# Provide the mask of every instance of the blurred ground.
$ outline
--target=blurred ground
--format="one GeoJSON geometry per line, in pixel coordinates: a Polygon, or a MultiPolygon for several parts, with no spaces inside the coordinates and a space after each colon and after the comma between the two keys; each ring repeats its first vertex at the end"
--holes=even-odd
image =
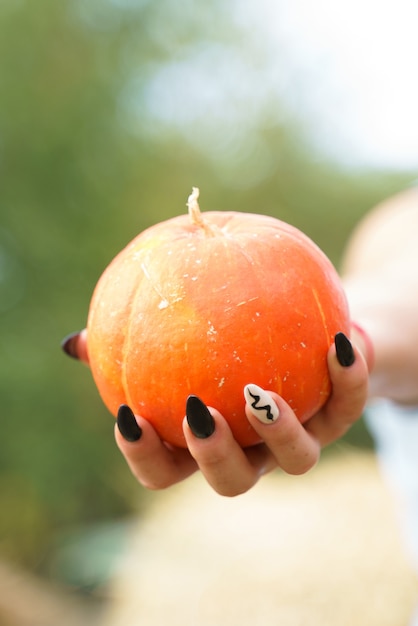
{"type": "Polygon", "coordinates": [[[277,626],[322,625],[345,626],[407,626],[417,595],[417,582],[406,556],[395,517],[393,498],[382,481],[373,453],[347,449],[324,460],[313,472],[302,478],[277,475],[266,478],[249,493],[234,499],[225,499],[211,492],[200,476],[166,493],[157,495],[147,517],[132,536],[129,552],[121,559],[120,568],[110,589],[113,599],[103,626],[162,625],[277,626]]]}
{"type": "Polygon", "coordinates": [[[84,601],[55,584],[51,584],[36,578],[31,574],[23,571],[10,563],[0,562],[0,626],[75,626],[98,626],[100,613],[97,606],[90,602],[84,601]]]}
{"type": "MultiPolygon", "coordinates": [[[[409,563],[395,514],[395,500],[382,479],[373,453],[345,445],[336,453],[328,454],[313,471],[301,478],[277,474],[266,477],[251,492],[233,499],[223,498],[212,492],[199,475],[167,491],[152,493],[145,516],[123,527],[126,549],[120,551],[112,572],[88,599],[37,579],[3,563],[0,567],[0,625],[5,626],[163,626],[278,626],[325,626],[406,626],[418,596],[418,582],[409,563]]],[[[87,544],[83,546],[84,558],[79,556],[79,569],[84,569],[94,553],[87,544]]]]}

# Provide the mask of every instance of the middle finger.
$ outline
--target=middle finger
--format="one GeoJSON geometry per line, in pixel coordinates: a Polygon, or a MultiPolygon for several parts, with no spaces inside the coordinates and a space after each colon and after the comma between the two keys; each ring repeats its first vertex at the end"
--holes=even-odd
{"type": "Polygon", "coordinates": [[[217,410],[207,407],[197,396],[192,396],[187,402],[187,416],[183,423],[183,429],[189,451],[195,460],[206,479],[216,492],[225,496],[233,496],[241,494],[251,488],[257,481],[263,472],[259,469],[263,464],[252,463],[246,453],[236,441],[227,422],[217,410]]]}

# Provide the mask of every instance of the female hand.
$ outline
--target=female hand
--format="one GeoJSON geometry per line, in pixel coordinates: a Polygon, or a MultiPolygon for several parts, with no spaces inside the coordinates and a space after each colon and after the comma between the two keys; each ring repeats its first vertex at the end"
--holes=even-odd
{"type": "MultiPolygon", "coordinates": [[[[174,448],[161,440],[149,422],[140,416],[135,416],[126,404],[120,407],[115,428],[116,441],[133,474],[144,487],[151,489],[164,489],[184,479],[199,469],[215,491],[224,496],[234,496],[249,490],[261,476],[278,467],[290,474],[304,474],[317,463],[322,447],[341,437],[361,415],[367,398],[368,382],[367,343],[362,332],[354,330],[352,344],[343,333],[338,333],[328,353],[328,364],[332,386],[332,393],[326,405],[303,426],[288,404],[276,393],[263,390],[251,383],[243,390],[246,400],[246,417],[263,442],[243,450],[236,442],[226,421],[215,407],[206,407],[198,397],[190,396],[187,400],[183,429],[188,449],[174,448]]],[[[87,363],[86,334],[85,330],[65,338],[62,346],[66,353],[87,363]]]]}

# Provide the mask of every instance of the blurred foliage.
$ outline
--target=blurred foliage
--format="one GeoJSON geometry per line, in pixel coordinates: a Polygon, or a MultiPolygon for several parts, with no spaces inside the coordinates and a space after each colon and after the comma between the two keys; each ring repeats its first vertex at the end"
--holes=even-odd
{"type": "MultiPolygon", "coordinates": [[[[154,69],[205,41],[221,42],[234,41],[238,51],[245,46],[219,1],[198,10],[192,2],[177,4],[169,0],[152,3],[142,0],[1,0],[0,11],[0,350],[1,437],[0,444],[0,553],[34,568],[43,567],[54,539],[63,530],[101,520],[120,518],[140,508],[146,496],[130,475],[113,442],[113,422],[100,400],[86,368],[62,355],[59,346],[62,336],[85,325],[89,300],[97,278],[116,252],[141,230],[151,224],[184,211],[192,184],[201,187],[201,209],[230,209],[267,213],[291,222],[309,234],[338,265],[343,244],[358,219],[372,204],[408,183],[409,173],[345,171],[312,155],[293,121],[281,124],[260,118],[256,131],[273,157],[264,175],[252,179],[239,175],[239,163],[229,172],[228,161],[198,147],[176,123],[157,126],[139,97],[135,114],[141,123],[135,125],[127,106],[133,96],[127,86],[134,84],[139,92],[154,69]]],[[[257,166],[257,153],[245,163],[246,173],[257,166]]],[[[240,129],[241,140],[245,143],[246,127],[240,129]]]]}

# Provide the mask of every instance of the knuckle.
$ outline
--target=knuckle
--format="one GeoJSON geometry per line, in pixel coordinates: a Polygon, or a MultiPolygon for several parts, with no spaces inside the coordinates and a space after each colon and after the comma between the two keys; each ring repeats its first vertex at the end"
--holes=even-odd
{"type": "Polygon", "coordinates": [[[157,491],[165,489],[169,487],[173,484],[173,481],[168,478],[163,478],[145,477],[141,475],[138,475],[134,473],[135,477],[141,485],[146,489],[152,491],[157,491]]]}
{"type": "Polygon", "coordinates": [[[201,449],[199,450],[199,454],[195,457],[200,467],[204,467],[210,471],[214,469],[217,469],[225,464],[229,458],[229,454],[226,446],[219,445],[221,446],[211,447],[203,450],[201,449]]]}
{"type": "Polygon", "coordinates": [[[238,484],[234,483],[222,483],[212,484],[213,489],[221,496],[229,498],[233,498],[243,494],[247,492],[253,485],[255,481],[250,481],[246,482],[242,482],[238,484]]]}
{"type": "Polygon", "coordinates": [[[287,473],[296,476],[305,474],[313,469],[317,464],[319,459],[319,455],[313,455],[307,454],[305,457],[299,458],[297,463],[294,466],[287,469],[286,470],[287,473]]]}
{"type": "MultiPolygon", "coordinates": [[[[302,431],[302,427],[299,421],[293,420],[281,424],[279,428],[275,430],[274,434],[274,438],[271,443],[272,446],[281,449],[286,449],[295,448],[302,431]]],[[[267,438],[265,438],[265,439],[267,443],[267,438]]]]}

